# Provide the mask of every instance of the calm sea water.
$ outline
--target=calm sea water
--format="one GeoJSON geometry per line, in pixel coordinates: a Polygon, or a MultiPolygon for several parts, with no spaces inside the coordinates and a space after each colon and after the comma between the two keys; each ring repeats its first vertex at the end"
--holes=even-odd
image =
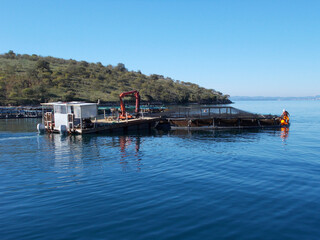
{"type": "Polygon", "coordinates": [[[63,137],[59,135],[38,135],[34,129],[38,120],[0,120],[0,239],[144,239],[320,239],[320,101],[281,101],[277,102],[238,102],[233,106],[254,112],[280,114],[285,107],[291,115],[292,123],[288,132],[277,130],[248,130],[192,132],[184,131],[156,132],[144,132],[125,135],[99,135],[63,137]]]}

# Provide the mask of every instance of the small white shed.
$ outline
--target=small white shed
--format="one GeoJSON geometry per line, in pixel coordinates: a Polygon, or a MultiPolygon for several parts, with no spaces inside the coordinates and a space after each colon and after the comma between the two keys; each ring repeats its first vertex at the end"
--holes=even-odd
{"type": "Polygon", "coordinates": [[[53,112],[44,114],[44,123],[47,128],[51,128],[52,130],[56,130],[61,131],[61,129],[65,129],[68,131],[80,128],[81,129],[90,127],[94,124],[90,124],[92,119],[96,119],[97,115],[97,103],[71,102],[54,102],[52,103],[42,103],[43,106],[53,106],[53,112]]]}

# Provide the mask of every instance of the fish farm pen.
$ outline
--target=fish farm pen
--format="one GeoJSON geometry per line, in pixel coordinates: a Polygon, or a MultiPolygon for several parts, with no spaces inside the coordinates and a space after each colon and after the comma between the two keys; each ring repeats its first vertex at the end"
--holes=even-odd
{"type": "Polygon", "coordinates": [[[256,114],[244,111],[233,107],[227,106],[212,106],[208,107],[179,107],[171,110],[165,113],[165,117],[167,122],[172,129],[211,129],[234,128],[254,128],[277,127],[281,127],[280,120],[279,116],[273,115],[268,115],[256,114]]]}
{"type": "Polygon", "coordinates": [[[42,112],[43,110],[41,106],[37,107],[0,107],[0,119],[4,119],[23,118],[41,118],[43,114],[42,112]]]}

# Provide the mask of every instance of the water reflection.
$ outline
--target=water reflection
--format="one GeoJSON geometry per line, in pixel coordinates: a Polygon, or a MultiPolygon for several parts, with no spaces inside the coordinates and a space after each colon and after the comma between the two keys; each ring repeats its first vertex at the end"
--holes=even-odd
{"type": "Polygon", "coordinates": [[[119,140],[121,156],[120,158],[120,162],[123,171],[127,171],[128,169],[128,164],[129,164],[128,160],[133,158],[135,162],[136,169],[137,171],[141,171],[141,157],[139,153],[141,141],[140,136],[133,137],[131,136],[119,136],[118,140],[119,140]]]}
{"type": "Polygon", "coordinates": [[[75,136],[65,136],[58,134],[47,134],[45,136],[48,141],[47,141],[50,146],[54,151],[54,164],[57,168],[61,169],[73,167],[77,168],[84,165],[84,159],[88,158],[88,155],[91,159],[95,159],[99,158],[99,151],[97,142],[95,138],[85,138],[79,135],[75,136]]]}
{"type": "Polygon", "coordinates": [[[280,135],[284,142],[288,137],[289,133],[289,128],[287,127],[282,127],[281,130],[281,135],[280,135]]]}
{"type": "Polygon", "coordinates": [[[20,118],[16,119],[0,119],[0,132],[10,132],[14,133],[23,132],[35,132],[36,130],[37,123],[41,123],[41,119],[37,118],[20,118]]]}
{"type": "MultiPolygon", "coordinates": [[[[53,134],[43,135],[46,141],[49,149],[53,152],[53,164],[57,171],[75,169],[80,169],[94,166],[104,170],[114,167],[121,168],[121,171],[127,172],[130,171],[141,171],[144,163],[144,152],[150,151],[150,148],[157,147],[157,141],[160,141],[163,148],[166,144],[166,142],[173,141],[174,138],[187,139],[197,145],[205,144],[236,142],[257,142],[264,138],[273,137],[280,137],[287,140],[289,128],[282,129],[238,129],[228,130],[194,131],[183,130],[165,131],[151,131],[132,134],[100,134],[69,136],[62,136],[58,134],[53,134]],[[147,142],[146,146],[143,145],[147,142]]],[[[185,145],[182,140],[180,143],[185,145]]]]}
{"type": "Polygon", "coordinates": [[[134,138],[130,136],[119,136],[119,141],[122,154],[123,153],[125,153],[126,149],[131,145],[132,145],[134,141],[135,147],[135,151],[138,152],[139,152],[141,142],[140,137],[141,136],[138,136],[134,138]]]}
{"type": "MultiPolygon", "coordinates": [[[[53,165],[58,171],[65,170],[84,168],[88,165],[92,166],[94,165],[100,168],[104,168],[107,163],[111,164],[116,163],[120,164],[123,172],[133,168],[137,171],[141,171],[141,158],[140,149],[142,140],[140,135],[136,135],[132,136],[128,135],[89,135],[63,136],[59,134],[45,134],[44,136],[46,148],[51,150],[53,153],[53,157],[47,156],[53,160],[53,165]]],[[[149,135],[143,135],[146,137],[149,135]]]]}

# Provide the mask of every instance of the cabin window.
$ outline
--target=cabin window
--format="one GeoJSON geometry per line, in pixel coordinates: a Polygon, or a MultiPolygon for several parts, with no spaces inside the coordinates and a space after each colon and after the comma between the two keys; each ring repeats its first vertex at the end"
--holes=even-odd
{"type": "Polygon", "coordinates": [[[68,106],[68,113],[72,113],[73,115],[74,111],[74,107],[72,106],[68,106]]]}
{"type": "Polygon", "coordinates": [[[74,108],[74,112],[75,118],[81,118],[81,113],[80,106],[75,106],[74,108]]]}
{"type": "Polygon", "coordinates": [[[60,114],[66,114],[67,112],[67,107],[64,105],[55,105],[54,108],[54,112],[60,114]]]}

